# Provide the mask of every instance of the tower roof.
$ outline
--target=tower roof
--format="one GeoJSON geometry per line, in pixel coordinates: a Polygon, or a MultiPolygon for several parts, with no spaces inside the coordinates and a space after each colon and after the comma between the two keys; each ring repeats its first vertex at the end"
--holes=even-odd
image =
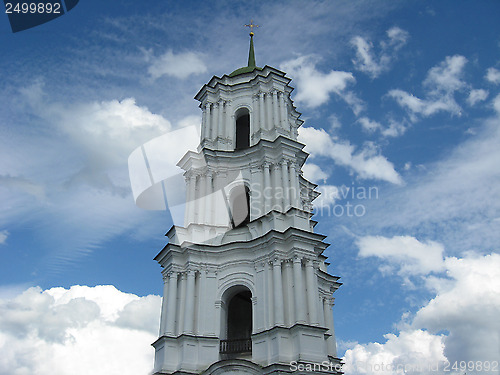
{"type": "Polygon", "coordinates": [[[254,25],[252,20],[249,25],[245,25],[245,26],[250,27],[252,31],[250,33],[250,43],[249,52],[248,63],[246,67],[242,67],[236,70],[229,74],[229,77],[233,77],[240,74],[252,72],[254,69],[262,70],[262,68],[256,66],[255,57],[254,47],[253,36],[254,36],[253,27],[258,27],[258,25],[254,25]]]}

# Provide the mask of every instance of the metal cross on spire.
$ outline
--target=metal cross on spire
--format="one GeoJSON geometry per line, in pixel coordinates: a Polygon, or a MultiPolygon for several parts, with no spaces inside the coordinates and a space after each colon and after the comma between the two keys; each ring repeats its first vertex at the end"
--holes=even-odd
{"type": "Polygon", "coordinates": [[[253,24],[253,19],[252,21],[251,19],[250,24],[243,25],[246,27],[249,27],[251,31],[250,32],[250,36],[253,36],[254,35],[253,28],[255,27],[259,27],[259,25],[257,25],[253,24]]]}

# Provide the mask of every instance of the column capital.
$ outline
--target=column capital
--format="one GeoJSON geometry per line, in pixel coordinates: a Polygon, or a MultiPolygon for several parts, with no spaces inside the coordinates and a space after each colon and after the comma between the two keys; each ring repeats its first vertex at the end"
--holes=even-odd
{"type": "Polygon", "coordinates": [[[275,257],[269,262],[271,263],[273,267],[281,266],[282,261],[283,260],[277,257],[275,257]]]}
{"type": "Polygon", "coordinates": [[[294,255],[293,259],[293,263],[302,263],[302,257],[299,255],[294,255]]]}

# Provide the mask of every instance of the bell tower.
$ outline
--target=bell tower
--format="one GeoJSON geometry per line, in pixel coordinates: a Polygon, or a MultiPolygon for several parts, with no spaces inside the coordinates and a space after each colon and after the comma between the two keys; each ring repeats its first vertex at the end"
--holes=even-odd
{"type": "Polygon", "coordinates": [[[312,202],[319,194],[313,189],[317,186],[303,177],[301,169],[308,155],[303,151],[304,145],[297,141],[297,130],[303,122],[290,97],[292,89],[284,72],[268,66],[261,68],[255,65],[253,23],[250,23],[250,47],[248,65],[220,78],[215,76],[195,95],[203,112],[200,143],[196,152],[188,151],[177,164],[184,172],[186,187],[184,226],[173,226],[168,232],[169,242],[155,258],[163,268],[164,290],[159,339],[153,343],[155,350],[154,374],[230,374],[234,373],[263,374],[289,373],[303,365],[313,374],[335,373],[331,367],[341,363],[337,357],[332,310],[333,302],[332,294],[340,285],[338,278],[328,273],[323,252],[327,247],[324,236],[313,232],[316,223],[312,218],[312,202]]]}

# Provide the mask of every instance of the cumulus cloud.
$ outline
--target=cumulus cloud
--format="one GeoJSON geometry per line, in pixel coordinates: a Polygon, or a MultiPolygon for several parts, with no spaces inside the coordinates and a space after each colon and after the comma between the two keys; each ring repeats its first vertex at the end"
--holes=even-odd
{"type": "Polygon", "coordinates": [[[397,27],[394,27],[386,31],[388,38],[380,43],[380,51],[377,53],[374,52],[374,45],[361,36],[357,36],[351,39],[351,44],[356,51],[356,58],[352,60],[357,69],[367,74],[372,78],[376,78],[381,74],[389,70],[392,63],[395,60],[397,51],[405,45],[409,37],[409,33],[397,27]]]}
{"type": "Polygon", "coordinates": [[[355,83],[355,79],[352,73],[341,71],[331,71],[327,73],[323,73],[316,69],[317,59],[312,56],[302,56],[282,64],[281,69],[293,77],[297,84],[298,91],[295,97],[295,100],[302,103],[308,107],[313,108],[317,107],[328,102],[331,93],[335,94],[345,101],[350,105],[354,113],[358,113],[364,108],[364,104],[352,91],[346,90],[349,85],[355,83]]]}
{"type": "Polygon", "coordinates": [[[153,79],[157,79],[163,76],[170,76],[181,79],[184,79],[191,75],[195,74],[206,73],[207,68],[200,55],[193,52],[186,52],[175,54],[172,50],[168,50],[163,54],[157,57],[151,57],[148,72],[153,79]]]}
{"type": "MultiPolygon", "coordinates": [[[[386,334],[384,343],[353,344],[346,352],[343,360],[346,364],[344,368],[347,375],[363,373],[370,374],[402,374],[406,368],[406,373],[424,374],[435,373],[442,374],[447,373],[444,369],[448,363],[448,372],[453,363],[457,362],[458,366],[461,361],[485,364],[498,360],[500,322],[497,318],[500,314],[500,296],[498,292],[500,285],[500,255],[494,254],[484,255],[470,254],[463,258],[448,257],[444,259],[442,276],[424,276],[426,288],[435,294],[434,298],[424,304],[413,316],[403,315],[401,327],[397,334],[386,334]]],[[[469,367],[462,370],[468,374],[484,374],[484,368],[469,367]]]]}
{"type": "Polygon", "coordinates": [[[320,156],[324,156],[330,158],[337,164],[346,167],[363,179],[377,179],[387,181],[396,184],[402,184],[402,180],[399,174],[396,172],[392,163],[379,153],[373,143],[366,143],[362,149],[357,151],[353,145],[346,141],[339,141],[332,138],[324,129],[317,129],[310,127],[301,127],[299,130],[299,137],[300,141],[306,144],[306,150],[311,153],[311,157],[320,156]]]}
{"type": "Polygon", "coordinates": [[[362,125],[362,129],[369,133],[374,133],[378,130],[382,136],[387,137],[397,137],[405,133],[407,129],[407,126],[404,121],[397,121],[392,118],[388,120],[389,124],[387,125],[382,125],[381,123],[371,119],[367,117],[362,117],[357,120],[362,125]]]}
{"type": "Polygon", "coordinates": [[[416,238],[409,236],[397,236],[390,238],[379,236],[363,236],[356,241],[359,248],[359,256],[364,257],[375,256],[387,261],[398,269],[398,274],[403,275],[416,275],[442,271],[444,267],[443,258],[444,248],[442,244],[432,241],[419,242],[416,238]]]}
{"type": "Polygon", "coordinates": [[[319,185],[316,189],[321,195],[312,202],[315,208],[327,207],[333,205],[340,197],[340,193],[338,187],[333,185],[323,185],[319,185]]]}
{"type": "Polygon", "coordinates": [[[305,178],[310,181],[316,183],[323,181],[325,184],[328,177],[329,177],[327,173],[323,170],[318,165],[308,162],[302,168],[303,173],[305,178]]]}
{"type": "Polygon", "coordinates": [[[39,287],[31,288],[14,298],[0,301],[0,375],[20,375],[28,373],[58,375],[77,374],[108,374],[118,372],[122,374],[149,374],[153,364],[153,351],[150,345],[157,336],[161,298],[157,296],[139,297],[135,295],[121,292],[112,286],[98,286],[94,287],[74,286],[69,289],[54,288],[43,291],[39,287]]]}
{"type": "Polygon", "coordinates": [[[400,374],[404,373],[423,374],[428,374],[431,370],[429,366],[443,364],[446,358],[443,352],[444,348],[443,337],[439,335],[433,335],[426,331],[422,330],[409,330],[398,334],[390,334],[383,335],[387,342],[383,343],[356,344],[352,349],[347,350],[343,359],[345,363],[343,369],[346,375],[363,374],[373,375],[378,374],[400,374]]]}
{"type": "Polygon", "coordinates": [[[491,83],[495,84],[500,84],[500,71],[497,69],[493,67],[489,67],[491,68],[488,68],[485,78],[485,79],[491,83]]]}
{"type": "Polygon", "coordinates": [[[471,106],[473,106],[478,103],[487,99],[489,93],[487,90],[481,89],[474,89],[472,90],[471,90],[467,99],[467,103],[471,106]]]}
{"type": "Polygon", "coordinates": [[[397,103],[408,112],[412,121],[416,121],[419,115],[427,117],[439,112],[448,112],[454,115],[461,116],[461,108],[455,100],[454,95],[455,92],[463,89],[467,86],[463,78],[463,71],[467,61],[465,57],[458,55],[448,57],[438,65],[430,69],[427,74],[426,78],[423,82],[423,86],[426,91],[426,97],[421,99],[403,90],[395,89],[389,91],[388,96],[396,100],[397,103]]]}
{"type": "Polygon", "coordinates": [[[141,230],[145,213],[138,211],[133,203],[127,166],[127,158],[134,149],[150,139],[166,133],[172,129],[170,122],[162,116],[151,112],[148,108],[138,105],[133,98],[95,102],[59,103],[46,98],[41,83],[23,89],[18,101],[24,107],[23,115],[29,117],[31,129],[40,129],[33,136],[22,131],[13,133],[9,141],[0,138],[0,159],[5,160],[0,167],[0,192],[7,203],[0,213],[0,222],[19,222],[43,223],[43,232],[36,233],[40,225],[34,225],[33,235],[45,238],[55,250],[51,255],[53,259],[44,272],[57,272],[64,269],[65,263],[95,249],[105,240],[125,231],[132,233],[141,230]]]}
{"type": "Polygon", "coordinates": [[[425,328],[434,333],[446,330],[450,333],[444,338],[445,348],[445,354],[450,361],[490,361],[497,360],[500,347],[500,319],[500,296],[498,292],[500,288],[500,254],[493,254],[479,256],[472,253],[463,258],[449,257],[445,259],[446,276],[440,277],[427,277],[427,287],[436,293],[436,296],[417,312],[411,326],[417,328],[425,328]]]}
{"type": "Polygon", "coordinates": [[[3,244],[5,244],[7,239],[9,235],[9,232],[7,230],[3,230],[1,231],[0,232],[0,245],[3,244]]]}

